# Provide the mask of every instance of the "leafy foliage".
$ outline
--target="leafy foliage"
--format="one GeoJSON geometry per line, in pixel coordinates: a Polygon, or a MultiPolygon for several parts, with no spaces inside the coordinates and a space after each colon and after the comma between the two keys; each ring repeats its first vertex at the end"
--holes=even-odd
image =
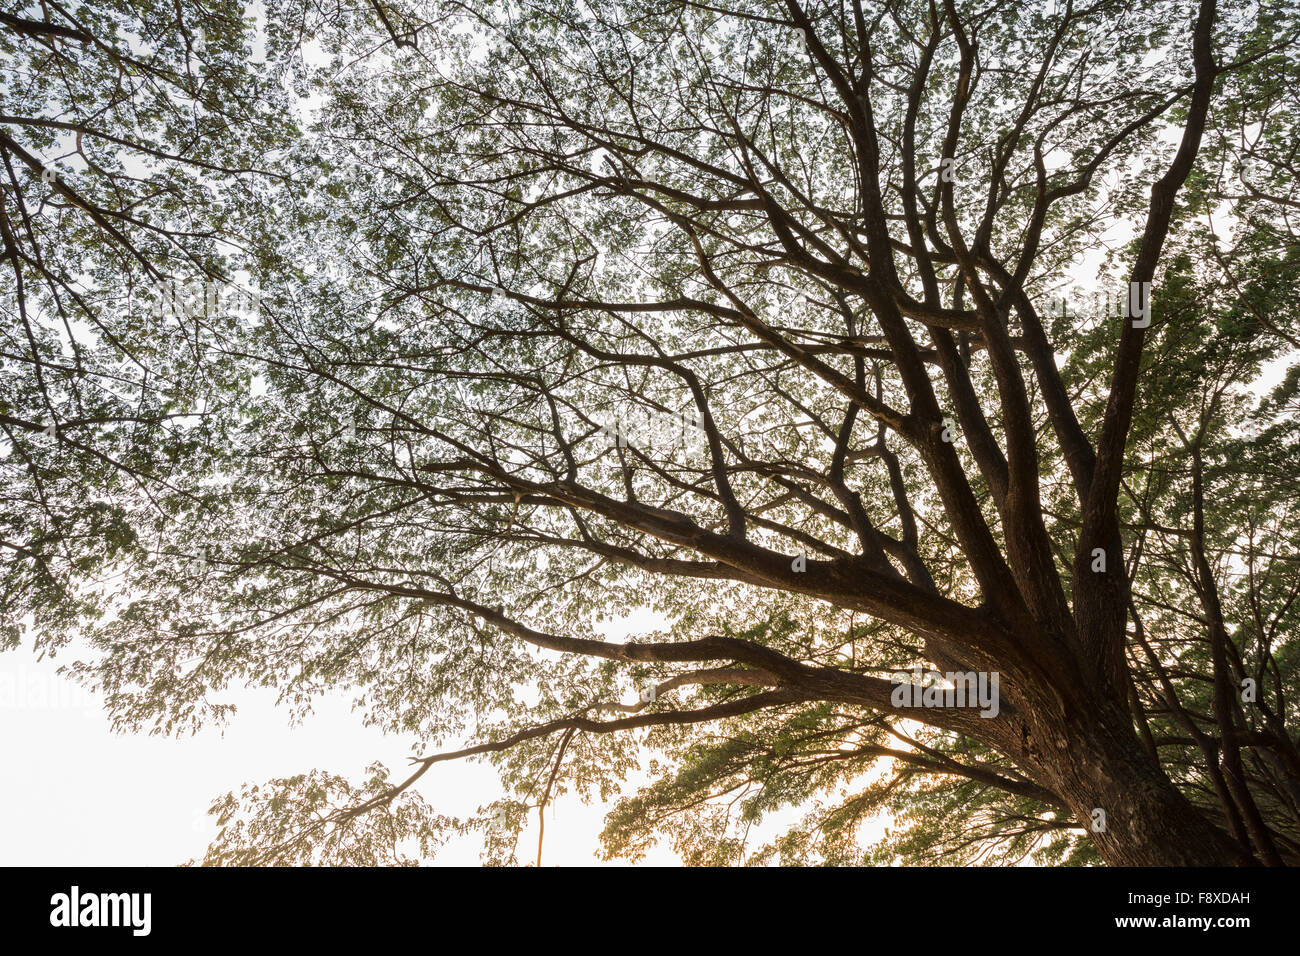
{"type": "Polygon", "coordinates": [[[653,0],[267,4],[257,19],[228,0],[215,4],[109,3],[51,14],[16,9],[0,47],[16,81],[0,90],[6,266],[1,400],[5,643],[77,652],[69,671],[103,691],[120,729],[182,733],[230,714],[222,692],[239,684],[274,687],[292,715],[326,692],[351,692],[365,720],[429,749],[468,739],[465,749],[418,758],[413,780],[395,782],[376,764],[360,786],[320,770],[244,788],[213,807],[223,828],[204,863],[405,863],[431,855],[445,834],[486,829],[488,860],[510,864],[526,813],[566,793],[615,803],[602,838],[605,855],[637,858],[664,840],[689,864],[1093,864],[1123,848],[1086,835],[1090,767],[1096,780],[1142,764],[1241,854],[1300,853],[1300,756],[1295,745],[1300,483],[1300,247],[1293,229],[1300,113],[1295,11],[1284,3],[839,4],[653,0]],[[1004,710],[996,720],[893,706],[889,674],[916,666],[1003,673],[1004,710]],[[422,772],[455,755],[495,760],[506,795],[472,822],[438,816],[413,789],[422,772]],[[168,277],[257,288],[254,313],[158,304],[168,277]],[[1150,327],[1139,335],[1114,303],[1148,259],[1156,289],[1150,327]],[[1066,746],[1062,712],[1082,713],[1109,736],[1066,746]],[[636,608],[658,622],[620,644],[607,628],[636,608]],[[1176,171],[1193,149],[1165,209],[1151,191],[1176,171]],[[1087,569],[1115,536],[1101,579],[1087,569]]]}

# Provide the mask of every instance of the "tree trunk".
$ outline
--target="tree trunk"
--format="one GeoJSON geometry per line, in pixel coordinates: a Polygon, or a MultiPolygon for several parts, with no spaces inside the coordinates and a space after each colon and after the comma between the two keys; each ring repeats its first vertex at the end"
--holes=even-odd
{"type": "Polygon", "coordinates": [[[1160,767],[1143,748],[1126,715],[1105,706],[1087,719],[1048,739],[1050,753],[1039,755],[1056,792],[1063,798],[1086,829],[1106,864],[1114,866],[1224,866],[1250,864],[1255,861],[1215,826],[1178,791],[1160,767]]]}

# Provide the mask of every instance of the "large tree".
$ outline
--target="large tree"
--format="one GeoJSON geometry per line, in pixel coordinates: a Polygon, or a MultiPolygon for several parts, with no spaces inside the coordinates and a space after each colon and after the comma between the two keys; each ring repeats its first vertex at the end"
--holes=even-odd
{"type": "Polygon", "coordinates": [[[44,81],[0,141],[11,179],[4,192],[5,253],[16,281],[5,305],[28,329],[5,344],[6,617],[32,616],[38,649],[88,648],[71,670],[103,690],[121,728],[179,731],[225,714],[221,691],[235,681],[274,686],[289,709],[350,687],[369,722],[410,735],[421,753],[405,778],[378,767],[362,785],[317,770],[223,799],[210,862],[396,859],[459,828],[489,827],[492,857],[511,860],[523,813],[569,791],[612,799],[605,850],[633,857],[665,838],[689,861],[1050,861],[1152,864],[1287,863],[1300,857],[1300,752],[1296,744],[1300,380],[1295,165],[1300,115],[1296,11],[1274,3],[703,2],[672,0],[266,5],[268,67],[241,65],[249,24],[219,12],[219,64],[187,89],[181,22],[153,67],[187,91],[187,121],[231,113],[197,150],[155,104],[154,145],[176,194],[223,182],[229,201],[105,187],[103,163],[87,162],[78,185],[41,178],[39,149],[113,111],[125,54],[55,5],[5,16],[7,52],[44,81]],[[122,314],[59,289],[121,289],[138,277],[225,278],[238,271],[261,289],[256,317],[230,315],[203,299],[122,314]],[[416,785],[440,760],[481,755],[497,760],[510,797],[472,821],[438,817],[416,785]],[[908,706],[890,675],[913,667],[998,676],[997,708],[908,706]],[[655,631],[611,640],[607,622],[638,606],[658,612],[655,631]],[[805,815],[769,843],[749,845],[749,826],[788,806],[805,815]],[[53,233],[26,216],[41,188],[75,225],[53,233]],[[859,825],[882,809],[895,820],[889,838],[864,851],[859,825]],[[98,271],[54,267],[42,246],[92,255],[98,271]],[[632,793],[621,783],[639,766],[651,781],[632,793]]]}

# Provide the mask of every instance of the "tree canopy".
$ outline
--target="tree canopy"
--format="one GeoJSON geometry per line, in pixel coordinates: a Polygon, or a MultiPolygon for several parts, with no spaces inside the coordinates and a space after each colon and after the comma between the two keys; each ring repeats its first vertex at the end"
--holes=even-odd
{"type": "Polygon", "coordinates": [[[525,815],[566,792],[612,802],[602,852],[634,859],[664,841],[688,863],[1293,863],[1300,854],[1300,754],[1295,737],[1300,576],[1300,244],[1296,236],[1300,13],[1282,0],[1157,2],[547,0],[204,3],[113,0],[88,7],[44,2],[0,13],[0,219],[8,284],[0,290],[1,620],[8,647],[72,654],[69,671],[102,692],[118,729],[180,734],[229,716],[222,692],[243,684],[272,687],[290,714],[341,688],[356,697],[359,719],[411,738],[410,770],[323,768],[233,792],[213,806],[223,827],[205,863],[408,862],[428,857],[450,833],[483,830],[489,860],[512,863],[525,815]],[[504,796],[471,820],[445,817],[418,784],[439,761],[481,756],[498,764],[504,796]],[[914,668],[999,675],[997,711],[899,706],[894,675],[914,668]],[[622,642],[608,631],[634,607],[662,623],[622,642]],[[770,839],[750,840],[753,826],[794,807],[799,820],[770,839]],[[864,845],[862,824],[882,812],[893,821],[885,840],[864,845]]]}

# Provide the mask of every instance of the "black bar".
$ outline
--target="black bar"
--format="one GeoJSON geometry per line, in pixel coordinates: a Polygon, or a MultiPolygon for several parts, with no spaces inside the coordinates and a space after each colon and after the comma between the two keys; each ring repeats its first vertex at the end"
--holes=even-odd
{"type": "Polygon", "coordinates": [[[693,952],[711,938],[746,946],[776,942],[769,934],[783,926],[807,940],[858,936],[864,954],[887,944],[951,944],[1030,931],[1044,944],[1136,936],[1172,940],[1198,935],[1226,943],[1261,930],[1275,934],[1293,928],[1300,882],[1290,870],[1044,869],[713,869],[607,868],[549,870],[349,869],[255,869],[225,870],[144,868],[10,869],[0,913],[7,931],[95,944],[112,937],[128,945],[158,942],[218,944],[371,941],[384,948],[411,934],[445,942],[467,931],[494,951],[503,939],[581,941],[613,950],[638,942],[678,947],[688,939],[693,952]],[[61,893],[70,905],[74,885],[85,916],[100,910],[99,894],[149,894],[149,934],[135,934],[142,927],[144,897],[110,900],[105,912],[110,919],[117,908],[128,914],[120,927],[54,926],[61,893]],[[1117,924],[1132,919],[1155,921],[1147,926],[1117,924]]]}

